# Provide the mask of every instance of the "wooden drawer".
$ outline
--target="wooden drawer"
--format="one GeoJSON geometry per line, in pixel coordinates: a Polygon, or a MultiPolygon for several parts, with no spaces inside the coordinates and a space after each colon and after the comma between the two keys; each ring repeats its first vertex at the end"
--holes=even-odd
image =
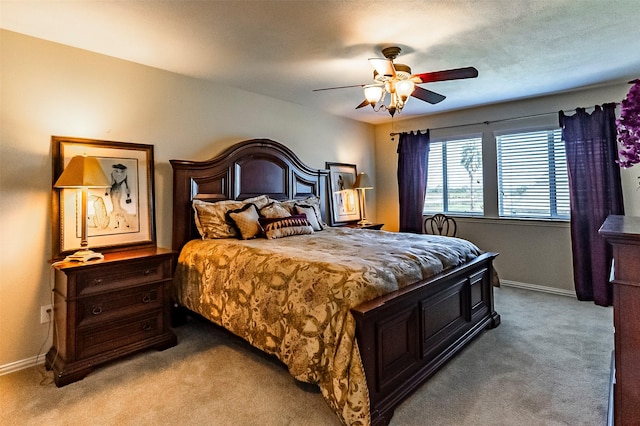
{"type": "Polygon", "coordinates": [[[90,326],[92,324],[108,321],[127,315],[161,308],[164,302],[163,299],[162,282],[149,285],[120,290],[109,294],[102,294],[79,299],[77,311],[77,323],[78,327],[90,326]]]}
{"type": "Polygon", "coordinates": [[[77,331],[76,342],[76,349],[78,358],[82,358],[103,353],[137,342],[162,334],[163,320],[162,310],[158,310],[142,315],[131,317],[127,317],[104,326],[91,327],[77,331]]]}
{"type": "Polygon", "coordinates": [[[161,280],[166,278],[170,278],[170,271],[164,267],[167,264],[161,259],[146,259],[135,262],[130,262],[124,267],[119,267],[116,265],[107,265],[88,271],[79,273],[77,277],[77,282],[76,295],[82,296],[129,287],[161,280]]]}

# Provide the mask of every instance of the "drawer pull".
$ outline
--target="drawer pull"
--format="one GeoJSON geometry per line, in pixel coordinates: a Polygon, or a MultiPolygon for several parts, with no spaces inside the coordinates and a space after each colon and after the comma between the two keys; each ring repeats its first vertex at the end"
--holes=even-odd
{"type": "Polygon", "coordinates": [[[144,275],[146,276],[152,273],[151,272],[151,271],[152,270],[148,269],[144,271],[144,275]]]}
{"type": "Polygon", "coordinates": [[[150,324],[146,323],[142,326],[143,331],[149,331],[153,328],[152,327],[150,324]]]}
{"type": "Polygon", "coordinates": [[[143,303],[147,303],[151,302],[151,295],[147,293],[143,296],[142,301],[143,303]]]}
{"type": "Polygon", "coordinates": [[[101,284],[103,281],[104,280],[100,278],[96,278],[92,281],[94,281],[94,284],[101,284]]]}
{"type": "Polygon", "coordinates": [[[94,306],[92,309],[93,316],[94,315],[99,315],[103,312],[103,308],[100,306],[94,306]]]}

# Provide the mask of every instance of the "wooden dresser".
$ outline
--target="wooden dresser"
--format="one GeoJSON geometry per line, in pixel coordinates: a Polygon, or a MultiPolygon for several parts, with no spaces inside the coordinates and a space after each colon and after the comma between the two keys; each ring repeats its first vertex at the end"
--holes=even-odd
{"type": "Polygon", "coordinates": [[[613,402],[613,419],[615,425],[640,425],[640,217],[613,215],[606,219],[599,231],[602,236],[612,245],[614,262],[612,276],[615,337],[614,361],[612,365],[614,369],[613,402]]]}
{"type": "Polygon", "coordinates": [[[116,252],[105,254],[105,259],[83,263],[73,262],[60,262],[55,264],[54,311],[54,328],[53,345],[46,357],[46,367],[54,371],[54,379],[57,386],[63,386],[83,378],[97,365],[146,348],[164,349],[176,345],[177,340],[170,327],[168,286],[172,280],[175,252],[158,248],[151,248],[116,252]]]}

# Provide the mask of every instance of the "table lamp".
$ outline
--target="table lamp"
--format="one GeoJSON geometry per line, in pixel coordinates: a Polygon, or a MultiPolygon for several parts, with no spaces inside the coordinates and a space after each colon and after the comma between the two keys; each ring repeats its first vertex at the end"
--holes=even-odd
{"type": "Polygon", "coordinates": [[[81,248],[73,254],[67,256],[64,261],[75,261],[84,262],[94,259],[103,259],[104,257],[101,253],[95,252],[88,248],[87,232],[88,228],[87,219],[88,188],[106,188],[112,186],[96,158],[82,155],[72,157],[69,163],[55,183],[53,188],[70,188],[81,189],[81,206],[82,212],[81,227],[81,248]]]}
{"type": "Polygon", "coordinates": [[[372,224],[366,218],[365,207],[366,203],[365,198],[365,191],[368,189],[373,189],[371,182],[367,174],[363,172],[360,172],[357,176],[353,188],[358,190],[360,193],[360,203],[362,218],[357,224],[361,226],[372,224]]]}

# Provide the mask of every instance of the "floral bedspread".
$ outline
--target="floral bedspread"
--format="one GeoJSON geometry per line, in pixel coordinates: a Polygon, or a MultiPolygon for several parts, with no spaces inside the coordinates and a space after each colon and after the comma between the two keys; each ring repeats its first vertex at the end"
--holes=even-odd
{"type": "Polygon", "coordinates": [[[179,257],[174,284],[174,293],[180,304],[247,340],[252,345],[279,358],[295,378],[305,382],[318,384],[325,399],[344,424],[369,425],[369,396],[358,346],[355,337],[355,321],[349,309],[362,303],[475,258],[482,252],[470,242],[456,238],[343,228],[330,228],[310,235],[303,235],[271,240],[264,239],[242,240],[233,239],[195,240],[185,245],[179,257]]]}

